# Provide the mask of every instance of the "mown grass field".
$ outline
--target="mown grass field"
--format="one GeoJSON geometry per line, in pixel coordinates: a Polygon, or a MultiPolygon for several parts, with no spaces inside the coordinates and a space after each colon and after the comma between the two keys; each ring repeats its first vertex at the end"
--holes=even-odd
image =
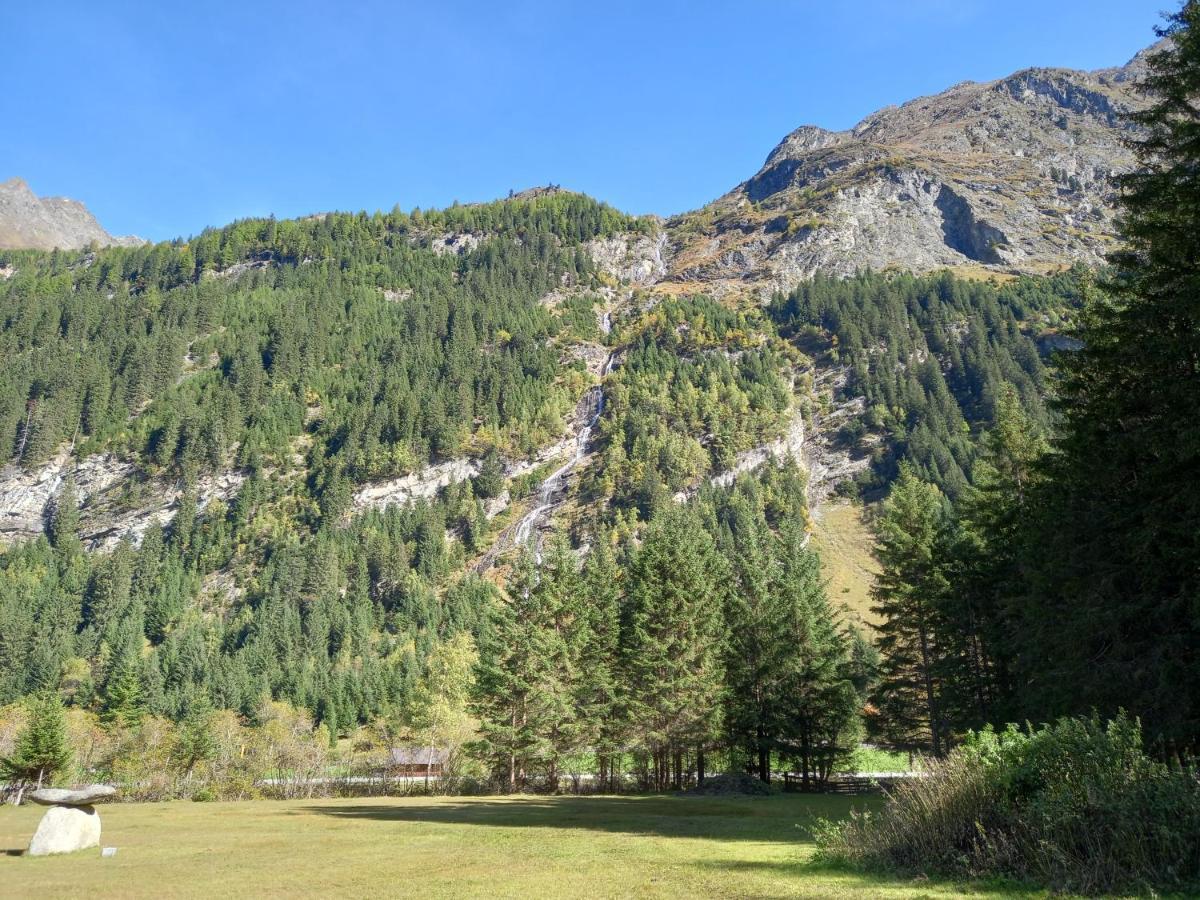
{"type": "Polygon", "coordinates": [[[105,845],[119,848],[116,858],[102,859],[97,849],[63,857],[33,858],[19,856],[44,810],[33,805],[0,810],[0,888],[2,898],[51,897],[401,897],[900,897],[1014,896],[985,888],[907,880],[882,880],[813,865],[810,827],[818,816],[841,817],[852,807],[877,803],[878,799],[790,795],[765,798],[623,797],[422,798],[223,803],[112,804],[102,808],[105,845]]]}

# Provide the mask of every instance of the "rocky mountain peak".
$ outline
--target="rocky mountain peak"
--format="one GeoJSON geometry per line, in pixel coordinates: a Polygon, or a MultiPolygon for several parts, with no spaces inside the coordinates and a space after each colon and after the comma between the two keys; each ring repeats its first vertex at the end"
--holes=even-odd
{"type": "Polygon", "coordinates": [[[135,246],[145,242],[135,237],[114,237],[104,230],[83,203],[64,197],[39,197],[22,178],[16,177],[0,183],[0,249],[82,249],[93,244],[100,246],[135,246]]]}
{"type": "Polygon", "coordinates": [[[758,173],[700,211],[670,221],[674,281],[707,283],[716,292],[785,290],[818,270],[847,273],[863,267],[920,271],[951,267],[1034,273],[1076,262],[1099,263],[1114,243],[1112,176],[1131,169],[1134,161],[1126,142],[1134,127],[1126,116],[1147,103],[1137,88],[1150,47],[1124,66],[1091,72],[1049,67],[1028,68],[989,82],[961,82],[940,93],[877,110],[846,131],[832,131],[809,125],[796,129],[774,148],[758,173]]]}

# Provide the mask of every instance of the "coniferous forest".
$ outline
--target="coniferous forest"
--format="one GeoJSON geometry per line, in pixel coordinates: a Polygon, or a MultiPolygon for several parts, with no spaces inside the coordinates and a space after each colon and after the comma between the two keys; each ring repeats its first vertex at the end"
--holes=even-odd
{"type": "Polygon", "coordinates": [[[0,449],[5,484],[59,480],[36,533],[0,547],[0,761],[12,785],[63,779],[115,780],[139,797],[246,797],[315,789],[347,774],[378,773],[380,754],[411,745],[444,753],[444,791],[665,791],[695,788],[716,776],[817,790],[858,767],[863,745],[932,767],[875,826],[858,820],[824,838],[830,859],[921,872],[928,852],[912,848],[947,796],[974,798],[966,830],[938,832],[939,872],[1008,874],[1074,889],[1195,884],[1200,864],[1189,858],[1160,880],[1156,863],[1200,835],[1194,755],[1200,751],[1200,424],[1200,5],[1191,0],[1168,23],[1169,42],[1149,56],[1148,105],[1134,115],[1138,168],[1117,181],[1121,241],[1104,266],[985,278],[961,271],[822,273],[757,301],[676,283],[659,291],[600,263],[596,242],[656,240],[664,223],[626,215],[582,195],[553,189],[442,210],[244,220],[173,243],[66,251],[0,250],[0,449]],[[835,495],[866,510],[878,565],[868,626],[840,606],[814,538],[813,444],[854,466],[835,495]],[[1097,846],[1142,852],[1093,884],[1080,873],[1097,846]],[[122,469],[115,486],[96,491],[75,476],[80,460],[122,469]],[[1058,827],[1072,816],[1115,822],[1102,837],[1058,827]],[[1104,787],[1102,801],[1052,793],[1070,780],[1104,787]],[[155,501],[166,511],[132,528],[108,524],[155,501]],[[1078,854],[1056,869],[1037,847],[1078,854]]]}

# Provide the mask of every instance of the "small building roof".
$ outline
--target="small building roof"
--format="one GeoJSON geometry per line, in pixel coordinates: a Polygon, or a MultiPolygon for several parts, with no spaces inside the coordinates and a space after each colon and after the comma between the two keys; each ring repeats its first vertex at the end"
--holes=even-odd
{"type": "Polygon", "coordinates": [[[449,757],[449,753],[446,749],[426,747],[395,747],[390,750],[390,764],[399,766],[426,765],[444,765],[449,757]]]}

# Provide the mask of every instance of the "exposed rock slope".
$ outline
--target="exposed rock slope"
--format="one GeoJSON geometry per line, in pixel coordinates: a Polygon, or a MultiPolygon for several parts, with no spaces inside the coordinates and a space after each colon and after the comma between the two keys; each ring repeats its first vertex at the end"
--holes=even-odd
{"type": "Polygon", "coordinates": [[[711,291],[787,289],[818,270],[846,274],[860,268],[898,267],[918,271],[965,266],[1032,272],[1076,261],[1098,263],[1114,239],[1112,176],[1130,169],[1134,159],[1124,143],[1131,127],[1121,115],[1145,104],[1135,86],[1143,66],[1144,52],[1124,67],[1088,72],[1050,68],[1029,69],[989,83],[964,82],[936,95],[880,110],[843,133],[805,125],[790,134],[771,152],[759,173],[703,209],[674,218],[668,225],[674,248],[670,278],[675,281],[707,283],[711,291]]]}
{"type": "Polygon", "coordinates": [[[0,249],[83,249],[94,243],[99,246],[135,246],[144,242],[135,237],[114,237],[108,233],[81,202],[61,197],[38,197],[21,178],[13,178],[0,184],[0,249]]]}

